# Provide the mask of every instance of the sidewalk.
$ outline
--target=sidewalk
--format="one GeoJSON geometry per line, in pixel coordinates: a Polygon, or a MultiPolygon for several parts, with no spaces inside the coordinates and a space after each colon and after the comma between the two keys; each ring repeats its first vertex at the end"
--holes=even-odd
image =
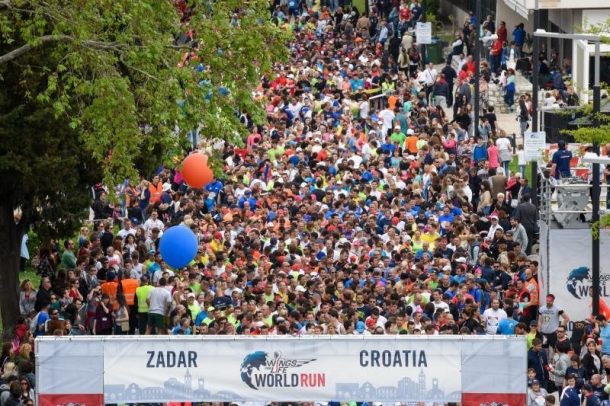
{"type": "MultiPolygon", "coordinates": [[[[523,142],[520,132],[519,124],[516,120],[517,116],[515,112],[506,112],[503,109],[496,107],[495,112],[498,120],[497,123],[497,127],[505,131],[507,135],[511,138],[513,134],[516,134],[516,141],[517,145],[523,142]]],[[[445,111],[446,114],[452,121],[453,117],[453,109],[448,107],[445,111]]],[[[440,72],[446,64],[439,64],[435,65],[435,69],[440,72]]],[[[451,91],[455,92],[455,88],[451,91]]]]}

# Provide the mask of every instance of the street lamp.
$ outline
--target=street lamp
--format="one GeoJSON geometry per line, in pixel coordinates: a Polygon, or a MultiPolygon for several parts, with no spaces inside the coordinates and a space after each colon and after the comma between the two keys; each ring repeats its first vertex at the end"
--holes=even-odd
{"type": "Polygon", "coordinates": [[[475,65],[474,108],[474,137],[477,138],[480,119],[480,59],[482,50],[480,33],[482,16],[481,5],[481,0],[476,1],[476,19],[475,48],[474,61],[475,65]]]}
{"type": "MultiPolygon", "coordinates": [[[[534,33],[534,37],[555,38],[559,39],[580,40],[595,43],[594,79],[593,94],[593,114],[599,114],[601,110],[600,69],[600,50],[601,36],[588,34],[572,34],[550,33],[538,28],[534,33]]],[[[595,156],[583,157],[583,162],[592,163],[592,187],[591,191],[592,207],[592,223],[594,224],[600,220],[599,213],[599,207],[601,190],[600,183],[600,163],[610,163],[610,160],[606,161],[599,156],[599,145],[594,144],[595,156]]],[[[599,315],[600,281],[600,247],[599,234],[592,232],[592,281],[593,295],[592,311],[594,315],[599,315]]],[[[537,83],[533,83],[536,88],[537,93],[537,83]]],[[[594,115],[594,126],[596,120],[594,115]]]]}

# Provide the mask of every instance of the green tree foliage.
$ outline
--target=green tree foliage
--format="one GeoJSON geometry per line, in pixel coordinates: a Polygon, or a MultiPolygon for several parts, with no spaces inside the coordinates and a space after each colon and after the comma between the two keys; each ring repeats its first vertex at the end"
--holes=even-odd
{"type": "Polygon", "coordinates": [[[102,180],[110,188],[128,178],[135,179],[140,175],[148,176],[160,164],[171,164],[176,155],[181,155],[188,130],[198,128],[204,137],[218,138],[240,144],[244,132],[235,111],[246,111],[259,123],[264,117],[261,107],[253,101],[252,94],[262,75],[269,72],[274,62],[287,56],[287,32],[271,23],[267,0],[189,0],[185,2],[192,10],[187,22],[171,0],[2,0],[0,5],[0,186],[3,195],[0,204],[0,304],[5,330],[14,324],[18,313],[17,302],[18,264],[21,237],[26,227],[32,224],[47,237],[69,235],[87,213],[90,186],[102,180]],[[22,207],[23,217],[18,224],[13,219],[13,208],[22,207]],[[188,30],[196,41],[178,41],[188,30]]]}

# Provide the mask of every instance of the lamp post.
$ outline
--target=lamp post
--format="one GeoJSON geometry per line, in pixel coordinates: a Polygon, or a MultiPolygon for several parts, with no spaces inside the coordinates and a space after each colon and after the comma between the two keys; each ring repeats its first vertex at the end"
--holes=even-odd
{"type": "MultiPolygon", "coordinates": [[[[532,132],[538,132],[538,115],[539,71],[539,62],[540,58],[539,43],[540,41],[538,36],[534,35],[532,47],[532,71],[533,75],[532,80],[532,132]]],[[[537,162],[535,159],[532,163],[531,179],[533,194],[532,193],[533,204],[537,206],[538,204],[538,167],[537,162]]],[[[535,0],[535,4],[533,14],[534,19],[533,26],[534,32],[540,29],[540,18],[539,1],[535,0]]]]}
{"type": "Polygon", "coordinates": [[[474,104],[474,136],[477,137],[480,118],[480,68],[481,44],[480,31],[482,15],[481,6],[481,1],[479,0],[476,3],[476,22],[475,31],[476,29],[475,38],[476,38],[475,45],[474,61],[475,65],[474,104]]]}
{"type": "MultiPolygon", "coordinates": [[[[593,92],[593,107],[594,121],[593,125],[596,125],[595,115],[600,113],[601,109],[600,68],[600,48],[601,36],[586,34],[570,34],[550,33],[539,29],[534,32],[534,39],[538,37],[577,40],[591,42],[595,43],[594,81],[593,92]]],[[[600,247],[599,234],[592,233],[592,287],[593,291],[592,296],[592,312],[595,316],[599,314],[600,284],[600,247]]],[[[583,157],[583,162],[592,163],[592,187],[591,191],[592,205],[592,223],[598,222],[600,218],[599,213],[599,201],[601,192],[600,183],[600,163],[610,163],[610,159],[601,158],[583,157]]],[[[599,145],[594,143],[594,152],[599,155],[599,145]]]]}

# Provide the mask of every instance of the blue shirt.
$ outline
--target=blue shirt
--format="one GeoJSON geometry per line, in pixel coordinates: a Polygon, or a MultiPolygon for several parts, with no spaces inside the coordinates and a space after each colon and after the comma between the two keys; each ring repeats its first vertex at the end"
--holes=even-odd
{"type": "Polygon", "coordinates": [[[505,335],[514,335],[515,327],[517,323],[513,318],[508,318],[501,320],[498,325],[497,332],[498,334],[505,335]]]}
{"type": "Polygon", "coordinates": [[[602,340],[602,354],[606,354],[610,355],[610,324],[607,325],[601,329],[600,333],[600,337],[602,340]]]}
{"type": "Polygon", "coordinates": [[[512,36],[514,41],[516,45],[520,47],[523,46],[525,39],[525,30],[524,30],[520,28],[515,28],[512,33],[512,36]]]}
{"type": "Polygon", "coordinates": [[[476,145],[473,150],[473,159],[476,163],[483,160],[487,160],[488,155],[487,154],[487,150],[486,146],[484,146],[476,145]]]}
{"type": "Polygon", "coordinates": [[[568,177],[571,175],[570,170],[570,162],[572,158],[572,152],[567,150],[557,150],[553,155],[552,159],[552,163],[556,165],[556,169],[557,173],[556,176],[558,175],[561,177],[568,177]]]}

